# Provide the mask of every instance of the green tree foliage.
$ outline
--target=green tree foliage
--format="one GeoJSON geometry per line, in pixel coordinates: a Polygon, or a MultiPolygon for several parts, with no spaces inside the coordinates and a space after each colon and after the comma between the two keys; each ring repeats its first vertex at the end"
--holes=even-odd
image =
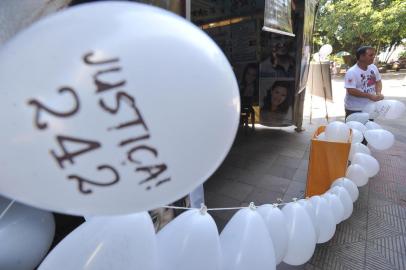
{"type": "Polygon", "coordinates": [[[321,0],[315,26],[316,34],[315,41],[320,44],[330,43],[333,47],[335,52],[342,51],[350,52],[354,56],[356,48],[362,45],[370,45],[380,50],[393,47],[402,43],[402,39],[406,38],[406,0],[321,0]]]}

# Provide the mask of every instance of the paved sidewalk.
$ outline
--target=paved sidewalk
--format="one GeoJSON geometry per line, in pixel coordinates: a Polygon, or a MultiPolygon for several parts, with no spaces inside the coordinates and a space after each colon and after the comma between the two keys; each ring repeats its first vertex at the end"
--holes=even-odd
{"type": "MultiPolygon", "coordinates": [[[[360,197],[354,205],[354,212],[350,218],[337,226],[335,235],[329,242],[317,245],[314,255],[307,264],[294,267],[282,263],[276,269],[377,269],[406,269],[406,117],[393,121],[376,121],[385,128],[394,133],[397,141],[392,149],[382,152],[373,152],[381,167],[379,174],[370,180],[368,184],[360,189],[360,197]]],[[[205,194],[208,207],[231,207],[248,205],[251,201],[258,205],[275,202],[280,198],[287,202],[291,201],[293,197],[302,198],[304,194],[307,172],[310,138],[316,128],[322,124],[326,125],[324,101],[313,97],[312,107],[308,96],[305,103],[304,133],[296,133],[292,127],[281,129],[257,128],[254,134],[246,135],[239,133],[229,154],[219,169],[205,184],[205,194]],[[312,124],[309,123],[310,107],[312,111],[312,124]]],[[[331,120],[343,120],[344,112],[342,102],[344,93],[342,77],[333,81],[333,91],[334,103],[328,103],[328,110],[331,120]]],[[[396,77],[383,80],[385,94],[392,99],[399,99],[406,103],[406,87],[402,86],[402,79],[396,77]]],[[[236,211],[215,211],[211,213],[215,219],[220,231],[236,211]]]]}

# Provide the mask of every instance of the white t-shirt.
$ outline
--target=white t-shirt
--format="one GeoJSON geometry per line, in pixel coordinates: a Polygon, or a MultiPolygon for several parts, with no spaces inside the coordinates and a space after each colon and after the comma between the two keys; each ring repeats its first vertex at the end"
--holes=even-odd
{"type": "MultiPolygon", "coordinates": [[[[373,64],[368,66],[367,70],[363,70],[356,64],[346,72],[345,79],[345,88],[353,88],[365,93],[369,93],[376,94],[375,85],[376,87],[376,82],[381,80],[381,77],[379,73],[378,68],[373,64]]],[[[370,99],[351,95],[347,92],[345,99],[345,108],[349,110],[355,110],[353,111],[361,110],[368,104],[372,102],[370,99]]]]}

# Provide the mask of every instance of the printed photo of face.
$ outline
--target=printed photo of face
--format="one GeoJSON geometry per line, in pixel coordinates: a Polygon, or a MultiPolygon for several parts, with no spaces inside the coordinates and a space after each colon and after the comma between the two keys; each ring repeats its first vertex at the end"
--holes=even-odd
{"type": "Polygon", "coordinates": [[[286,81],[276,81],[268,89],[262,100],[263,101],[262,110],[269,112],[286,113],[291,105],[292,101],[293,91],[292,85],[286,81]]]}
{"type": "Polygon", "coordinates": [[[288,94],[288,90],[286,87],[280,86],[278,86],[278,85],[274,87],[271,92],[271,111],[277,111],[280,104],[281,105],[286,99],[288,94]]]}

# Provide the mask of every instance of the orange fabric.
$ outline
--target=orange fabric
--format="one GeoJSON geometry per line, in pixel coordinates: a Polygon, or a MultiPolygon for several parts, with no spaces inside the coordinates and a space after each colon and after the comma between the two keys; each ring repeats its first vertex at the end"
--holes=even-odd
{"type": "Polygon", "coordinates": [[[325,130],[325,126],[320,126],[314,134],[311,143],[308,170],[306,192],[306,196],[320,195],[326,192],[330,187],[332,182],[339,177],[344,177],[346,172],[348,162],[348,158],[351,145],[351,138],[352,134],[351,132],[349,141],[345,143],[339,142],[333,142],[317,140],[316,137],[325,130]]]}

